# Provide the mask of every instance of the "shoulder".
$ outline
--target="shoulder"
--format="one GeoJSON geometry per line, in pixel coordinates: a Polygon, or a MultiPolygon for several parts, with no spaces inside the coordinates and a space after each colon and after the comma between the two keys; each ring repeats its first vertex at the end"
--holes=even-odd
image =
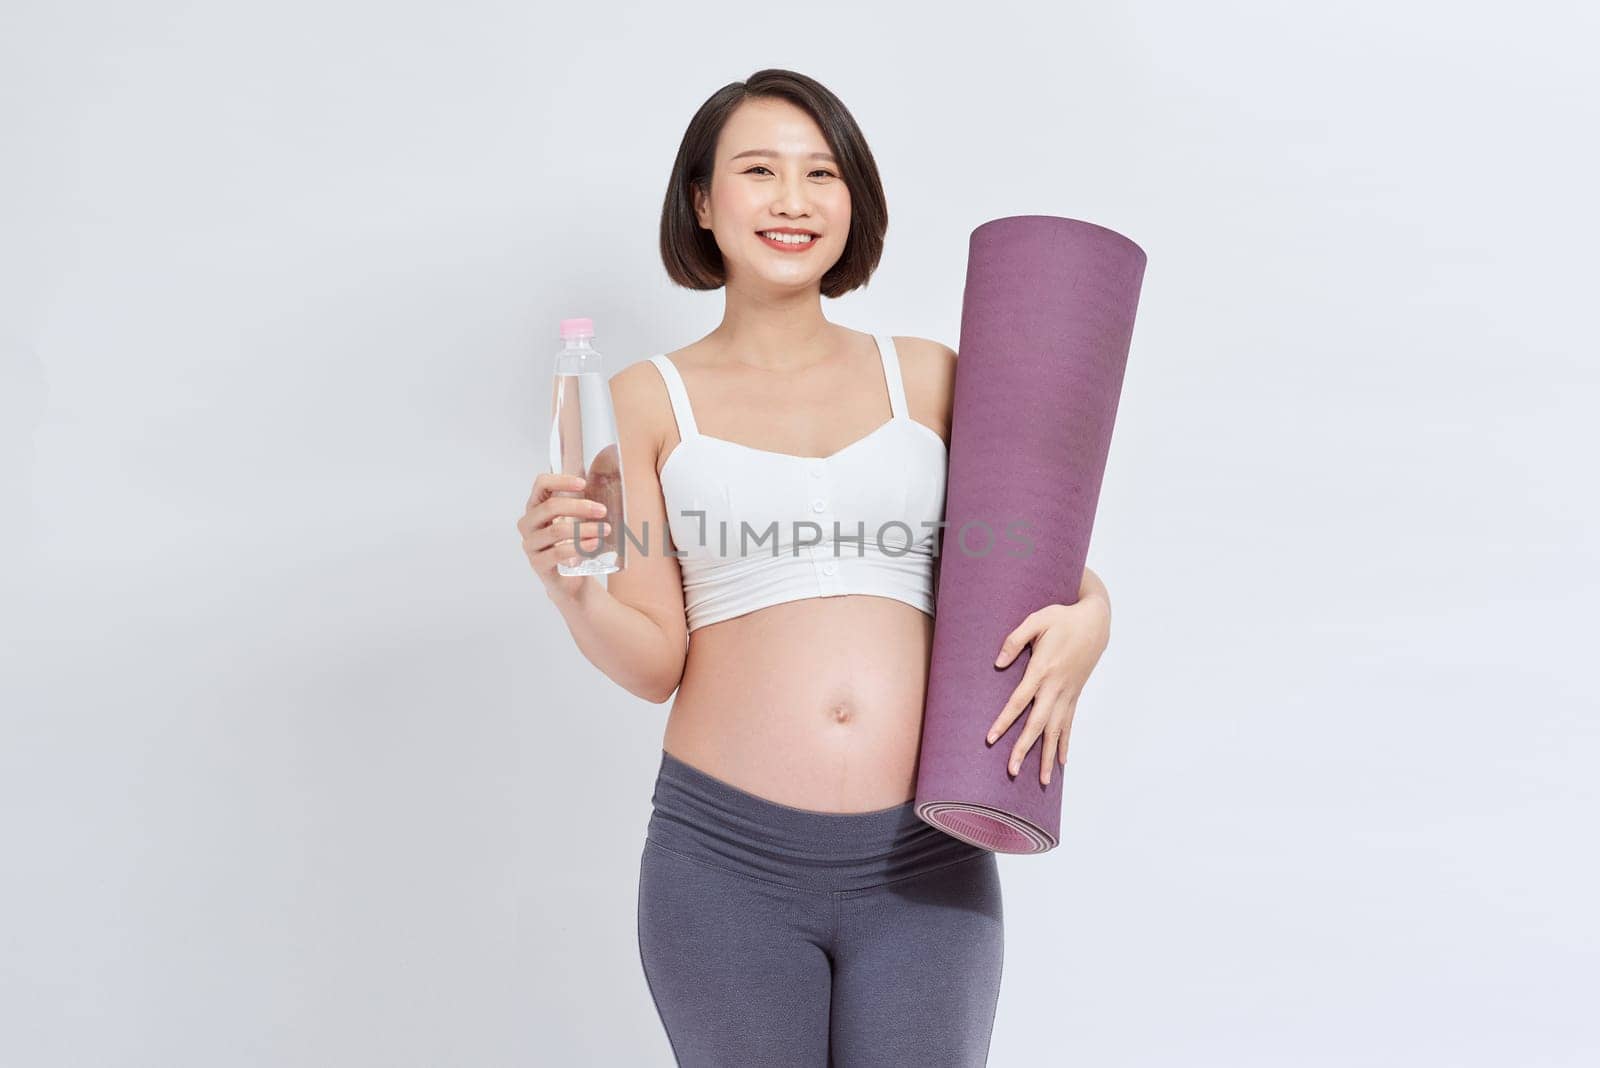
{"type": "Polygon", "coordinates": [[[612,374],[608,383],[620,430],[625,427],[643,431],[649,441],[657,445],[664,444],[666,431],[672,424],[671,403],[661,371],[649,358],[639,360],[612,374]]]}
{"type": "Polygon", "coordinates": [[[902,367],[908,380],[914,378],[929,389],[937,391],[953,384],[957,354],[955,350],[941,342],[925,338],[893,336],[894,346],[901,359],[902,367]]]}
{"type": "Polygon", "coordinates": [[[644,400],[648,405],[648,398],[658,395],[664,391],[664,382],[660,371],[649,358],[637,361],[611,375],[609,382],[613,398],[618,401],[629,400],[637,401],[644,400]]]}
{"type": "Polygon", "coordinates": [[[957,354],[954,349],[938,341],[919,337],[892,336],[895,349],[899,355],[908,403],[913,417],[943,431],[949,427],[953,396],[957,354]]]}
{"type": "Polygon", "coordinates": [[[957,352],[942,342],[920,337],[896,335],[892,337],[896,349],[908,370],[913,369],[925,373],[940,375],[953,373],[957,352]]]}

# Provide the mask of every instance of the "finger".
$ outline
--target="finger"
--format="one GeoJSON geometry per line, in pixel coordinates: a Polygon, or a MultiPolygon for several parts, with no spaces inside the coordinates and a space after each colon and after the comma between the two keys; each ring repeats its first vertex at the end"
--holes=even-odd
{"type": "Polygon", "coordinates": [[[1031,723],[1023,731],[1008,760],[1008,773],[1013,777],[1019,775],[1024,759],[1038,737],[1038,731],[1033,729],[1031,723]]]}
{"type": "Polygon", "coordinates": [[[581,525],[581,519],[568,519],[563,522],[563,517],[555,516],[547,523],[543,523],[532,526],[525,534],[524,543],[532,551],[539,551],[574,540],[577,530],[581,525]]]}
{"type": "Polygon", "coordinates": [[[1028,615],[1016,629],[1006,636],[1002,643],[994,666],[1003,668],[1012,662],[1026,644],[1033,639],[1041,628],[1042,617],[1038,611],[1028,615]]]}
{"type": "Polygon", "coordinates": [[[530,494],[525,505],[526,512],[545,499],[558,489],[565,488],[561,484],[564,479],[576,479],[577,476],[569,476],[547,472],[541,472],[534,480],[530,494]]]}
{"type": "Polygon", "coordinates": [[[1054,756],[1059,750],[1059,744],[1063,731],[1056,721],[1052,720],[1046,727],[1043,733],[1044,743],[1041,748],[1040,772],[1041,778],[1041,785],[1048,786],[1054,765],[1054,756]]]}
{"type": "Polygon", "coordinates": [[[536,477],[533,487],[525,507],[525,511],[546,499],[554,493],[567,490],[576,491],[582,490],[587,481],[581,476],[570,474],[545,472],[536,477]]]}
{"type": "MultiPolygon", "coordinates": [[[[560,551],[564,548],[569,549],[581,544],[584,548],[592,548],[598,544],[600,537],[611,529],[611,525],[606,521],[553,522],[534,531],[525,541],[530,551],[537,552],[548,549],[560,551]]],[[[563,562],[573,562],[564,558],[563,562]]]]}
{"type": "Polygon", "coordinates": [[[1067,758],[1067,754],[1072,727],[1074,720],[1078,697],[1073,697],[1067,704],[1066,714],[1064,720],[1064,725],[1060,740],[1060,762],[1063,767],[1067,758]]]}
{"type": "MultiPolygon", "coordinates": [[[[1013,749],[1009,764],[1010,773],[1014,776],[1019,774],[1023,759],[1050,723],[1052,710],[1059,690],[1042,690],[1034,699],[1030,717],[1013,749]]],[[[1048,754],[1050,749],[1044,749],[1041,754],[1048,754]]],[[[1040,763],[1049,763],[1046,759],[1040,763]]]]}
{"type": "Polygon", "coordinates": [[[564,518],[578,520],[598,519],[608,511],[602,503],[581,497],[551,496],[530,509],[526,517],[532,527],[554,525],[557,520],[564,518]]]}
{"type": "Polygon", "coordinates": [[[1039,668],[1031,661],[1022,679],[991,726],[987,736],[987,743],[992,744],[1011,727],[1012,723],[1021,715],[1043,680],[1042,668],[1039,668]]]}
{"type": "Polygon", "coordinates": [[[1043,784],[1048,785],[1052,771],[1051,765],[1053,760],[1060,766],[1064,766],[1067,746],[1077,697],[1064,689],[1057,699],[1055,716],[1045,733],[1046,743],[1043,748],[1041,763],[1044,774],[1043,784]]]}
{"type": "MultiPolygon", "coordinates": [[[[581,505],[587,499],[580,496],[555,496],[555,491],[563,488],[558,486],[552,491],[546,481],[537,483],[523,514],[517,521],[517,527],[526,536],[536,528],[546,525],[554,515],[572,512],[571,506],[562,502],[576,502],[581,505]]],[[[552,476],[541,476],[542,481],[552,476]]]]}
{"type": "Polygon", "coordinates": [[[607,507],[601,502],[582,497],[552,496],[532,509],[532,515],[551,518],[568,517],[583,519],[598,519],[607,513],[607,507]]]}
{"type": "Polygon", "coordinates": [[[592,532],[585,534],[580,543],[582,553],[586,556],[593,556],[599,549],[602,543],[603,536],[610,528],[610,524],[602,521],[597,521],[593,526],[592,532]]]}
{"type": "Polygon", "coordinates": [[[569,566],[577,566],[585,556],[591,556],[600,544],[599,535],[585,535],[578,543],[569,538],[554,544],[550,552],[558,557],[559,563],[569,566]]]}

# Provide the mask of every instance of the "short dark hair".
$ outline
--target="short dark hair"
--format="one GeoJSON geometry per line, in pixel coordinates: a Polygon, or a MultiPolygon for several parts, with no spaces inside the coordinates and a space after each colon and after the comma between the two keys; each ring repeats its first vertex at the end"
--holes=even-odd
{"type": "Polygon", "coordinates": [[[693,191],[698,185],[708,196],[717,140],[728,118],[741,103],[752,98],[784,99],[809,113],[821,128],[851,197],[851,225],[843,254],[821,279],[821,294],[836,298],[867,284],[881,257],[888,220],[886,200],[873,156],[852,114],[830,90],[809,76],[783,69],[763,69],[743,81],[726,84],[703,103],[692,118],[680,144],[667,189],[660,224],[660,251],[669,277],[680,286],[697,290],[714,290],[726,284],[726,267],[713,233],[700,227],[694,210],[693,191]]]}

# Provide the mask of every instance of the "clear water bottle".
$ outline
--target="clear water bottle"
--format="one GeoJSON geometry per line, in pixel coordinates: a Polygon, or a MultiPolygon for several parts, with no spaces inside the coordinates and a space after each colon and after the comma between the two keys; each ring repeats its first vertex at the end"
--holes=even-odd
{"type": "Polygon", "coordinates": [[[562,517],[556,521],[565,527],[563,536],[571,536],[576,565],[557,564],[562,576],[609,574],[621,569],[620,545],[625,516],[621,454],[608,381],[602,369],[602,357],[590,344],[595,332],[590,318],[568,318],[559,323],[563,347],[556,356],[550,437],[550,471],[586,478],[583,491],[560,491],[559,496],[584,497],[604,504],[607,514],[599,518],[562,517]],[[610,529],[599,534],[599,545],[586,549],[578,541],[599,531],[600,522],[610,523],[610,529]]]}

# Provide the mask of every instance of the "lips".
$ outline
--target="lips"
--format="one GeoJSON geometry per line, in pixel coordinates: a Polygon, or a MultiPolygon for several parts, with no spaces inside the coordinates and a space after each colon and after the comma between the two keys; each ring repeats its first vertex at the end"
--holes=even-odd
{"type": "Polygon", "coordinates": [[[820,237],[808,231],[779,230],[767,232],[810,234],[811,240],[803,242],[784,242],[764,236],[763,232],[757,232],[756,236],[765,244],[777,250],[796,253],[805,251],[818,243],[820,237]]]}

